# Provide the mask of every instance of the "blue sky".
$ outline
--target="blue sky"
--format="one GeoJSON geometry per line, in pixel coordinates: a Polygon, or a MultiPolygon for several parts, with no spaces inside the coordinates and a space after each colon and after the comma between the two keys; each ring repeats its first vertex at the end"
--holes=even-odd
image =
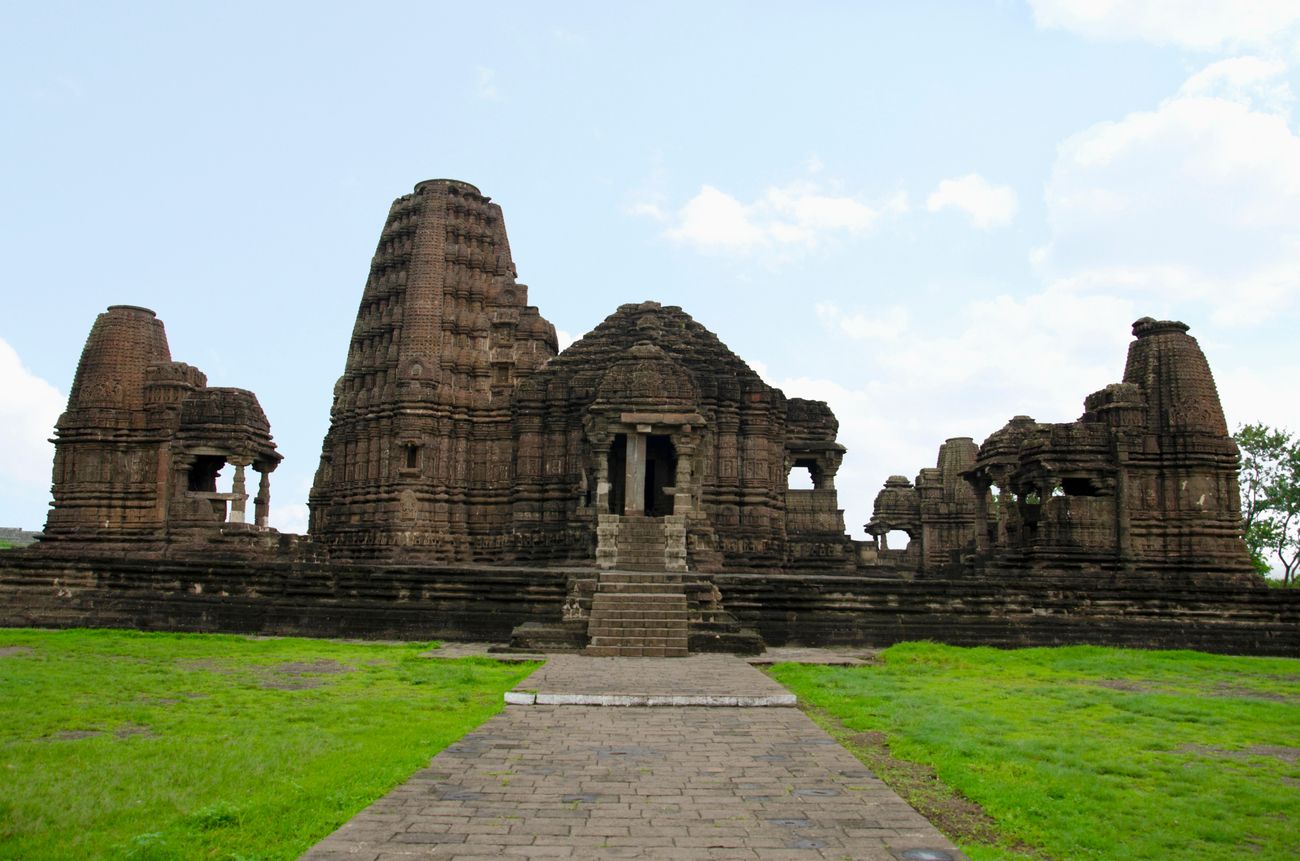
{"type": "Polygon", "coordinates": [[[838,482],[849,528],[858,535],[886,475],[916,475],[948,436],[985,437],[1016,413],[1054,422],[1076,419],[1085,395],[1121,377],[1131,321],[1145,315],[1186,320],[1214,367],[1230,425],[1256,420],[1300,430],[1295,380],[1300,379],[1300,136],[1292,95],[1300,85],[1300,3],[1202,0],[921,2],[900,3],[553,3],[9,4],[0,27],[0,268],[4,293],[0,326],[0,525],[40,528],[48,500],[51,426],[65,403],[81,346],[97,312],[117,302],[152,307],[166,324],[174,359],[200,366],[212,383],[256,390],[286,461],[274,475],[272,525],[298,532],[360,294],[389,202],[426,177],[469,180],[503,206],[516,264],[533,302],[569,338],[584,334],[622,303],[652,299],[682,306],[785,393],[830,401],[849,452],[838,482]]]}

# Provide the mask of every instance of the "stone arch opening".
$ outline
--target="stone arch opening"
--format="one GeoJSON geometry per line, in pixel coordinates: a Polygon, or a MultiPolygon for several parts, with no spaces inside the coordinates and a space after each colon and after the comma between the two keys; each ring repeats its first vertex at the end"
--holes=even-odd
{"type": "Polygon", "coordinates": [[[787,476],[787,490],[812,490],[817,489],[820,483],[819,467],[814,459],[796,459],[787,476]]]}
{"type": "Polygon", "coordinates": [[[880,535],[880,548],[883,550],[895,550],[900,551],[907,550],[912,541],[913,537],[909,531],[901,529],[892,529],[880,535]]]}

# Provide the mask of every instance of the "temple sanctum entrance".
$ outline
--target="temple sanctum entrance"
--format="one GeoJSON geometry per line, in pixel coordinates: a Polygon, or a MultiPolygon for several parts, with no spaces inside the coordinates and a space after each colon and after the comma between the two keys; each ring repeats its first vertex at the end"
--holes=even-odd
{"type": "Polygon", "coordinates": [[[665,435],[638,433],[616,434],[608,455],[608,473],[610,484],[608,499],[608,514],[635,516],[662,517],[674,514],[674,493],[677,473],[677,454],[671,438],[665,435]]]}

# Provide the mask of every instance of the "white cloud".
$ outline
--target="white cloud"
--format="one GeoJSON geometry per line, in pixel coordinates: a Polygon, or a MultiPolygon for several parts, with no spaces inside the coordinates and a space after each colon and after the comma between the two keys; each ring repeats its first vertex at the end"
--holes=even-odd
{"type": "Polygon", "coordinates": [[[0,338],[0,378],[3,382],[4,397],[0,399],[0,480],[10,492],[5,494],[9,498],[35,500],[31,511],[4,510],[7,517],[21,517],[27,521],[0,524],[35,529],[43,525],[44,511],[51,480],[53,448],[48,441],[53,432],[53,427],[66,403],[66,397],[51,385],[25,368],[15,350],[0,338]]]}
{"type": "Polygon", "coordinates": [[[562,329],[557,329],[556,332],[559,352],[562,352],[577,340],[570,332],[562,329]]]}
{"type": "Polygon", "coordinates": [[[1286,114],[1273,110],[1290,98],[1285,84],[1273,83],[1285,67],[1249,58],[1216,63],[1190,78],[1180,92],[1151,111],[1133,112],[1119,121],[1096,124],[1061,143],[1046,192],[1051,241],[1033,257],[1043,277],[1071,290],[1138,296],[1181,309],[1193,302],[1205,303],[1218,322],[1245,322],[1289,305],[1300,295],[1300,139],[1289,127],[1286,114]]]}
{"type": "Polygon", "coordinates": [[[1212,348],[1203,344],[1209,358],[1230,430],[1249,423],[1260,423],[1300,433],[1300,400],[1291,395],[1300,376],[1300,363],[1294,360],[1252,364],[1216,363],[1212,348]]]}
{"type": "Polygon", "coordinates": [[[1129,300],[1051,289],[1022,299],[1005,295],[969,302],[960,310],[961,329],[951,334],[920,327],[895,338],[892,323],[906,324],[907,310],[890,307],[879,320],[844,312],[825,302],[816,311],[831,333],[821,349],[843,356],[855,379],[867,382],[847,385],[835,380],[801,377],[770,381],[788,395],[828,401],[840,422],[839,441],[850,449],[836,481],[848,528],[857,536],[870,516],[874,499],[887,475],[900,474],[913,478],[922,467],[934,466],[939,446],[948,437],[969,436],[979,443],[1016,414],[1029,414],[1042,421],[1071,421],[1080,416],[1085,396],[1122,378],[1131,322],[1140,315],[1129,300]]]}
{"type": "MultiPolygon", "coordinates": [[[[761,247],[811,247],[829,235],[854,235],[872,230],[884,211],[894,212],[906,207],[906,197],[897,195],[885,203],[884,209],[873,207],[854,197],[824,194],[814,184],[795,183],[784,187],[770,186],[758,200],[747,204],[713,186],[706,185],[676,213],[675,223],[663,233],[668,238],[703,250],[746,251],[761,247]]],[[[648,205],[643,205],[646,214],[655,217],[657,212],[648,205]]]]}
{"type": "Polygon", "coordinates": [[[1029,0],[1037,26],[1047,29],[1062,29],[1092,38],[1112,40],[1140,40],[1200,51],[1213,51],[1236,46],[1259,46],[1280,43],[1294,34],[1300,22],[1300,5],[1294,0],[1029,0]]]}
{"type": "Polygon", "coordinates": [[[985,230],[1009,224],[1018,210],[1018,200],[1015,191],[1007,186],[995,186],[978,174],[971,174],[961,177],[942,180],[927,200],[927,211],[937,212],[947,208],[954,208],[965,212],[975,227],[985,230]]]}
{"type": "Polygon", "coordinates": [[[643,200],[630,203],[625,207],[624,211],[631,215],[651,218],[657,221],[666,222],[671,221],[671,216],[657,202],[643,200]]]}
{"type": "Polygon", "coordinates": [[[907,332],[910,321],[910,315],[907,309],[900,305],[891,305],[881,313],[869,314],[862,312],[846,313],[833,303],[822,302],[816,304],[815,309],[818,318],[824,326],[860,340],[895,340],[907,332]]]}
{"type": "Polygon", "coordinates": [[[268,525],[282,533],[306,534],[308,529],[309,515],[309,507],[304,503],[295,503],[284,505],[279,505],[273,502],[268,517],[268,525]]]}
{"type": "Polygon", "coordinates": [[[1182,98],[1217,98],[1239,103],[1254,109],[1274,113],[1285,113],[1289,111],[1293,96],[1289,84],[1283,77],[1287,71],[1286,63],[1277,59],[1269,59],[1253,56],[1243,56],[1215,62],[1190,78],[1181,86],[1178,96],[1182,98]]]}
{"type": "Polygon", "coordinates": [[[667,230],[665,235],[672,239],[704,248],[744,249],[763,242],[768,236],[766,231],[751,221],[750,209],[731,196],[711,186],[704,185],[698,194],[685,204],[679,212],[677,225],[667,230]]]}
{"type": "Polygon", "coordinates": [[[496,72],[491,68],[480,66],[476,68],[476,93],[479,98],[486,101],[499,101],[501,97],[496,81],[496,72]]]}

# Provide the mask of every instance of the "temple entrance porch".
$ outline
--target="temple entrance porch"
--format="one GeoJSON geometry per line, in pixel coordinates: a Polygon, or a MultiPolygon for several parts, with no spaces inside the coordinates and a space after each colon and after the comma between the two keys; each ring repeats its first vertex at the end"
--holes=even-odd
{"type": "Polygon", "coordinates": [[[628,421],[644,417],[625,414],[601,428],[603,433],[593,434],[592,456],[596,489],[595,509],[598,513],[596,558],[599,568],[647,571],[686,571],[686,524],[696,495],[691,492],[692,468],[690,457],[696,449],[698,428],[679,420],[665,426],[663,422],[628,421]]]}

